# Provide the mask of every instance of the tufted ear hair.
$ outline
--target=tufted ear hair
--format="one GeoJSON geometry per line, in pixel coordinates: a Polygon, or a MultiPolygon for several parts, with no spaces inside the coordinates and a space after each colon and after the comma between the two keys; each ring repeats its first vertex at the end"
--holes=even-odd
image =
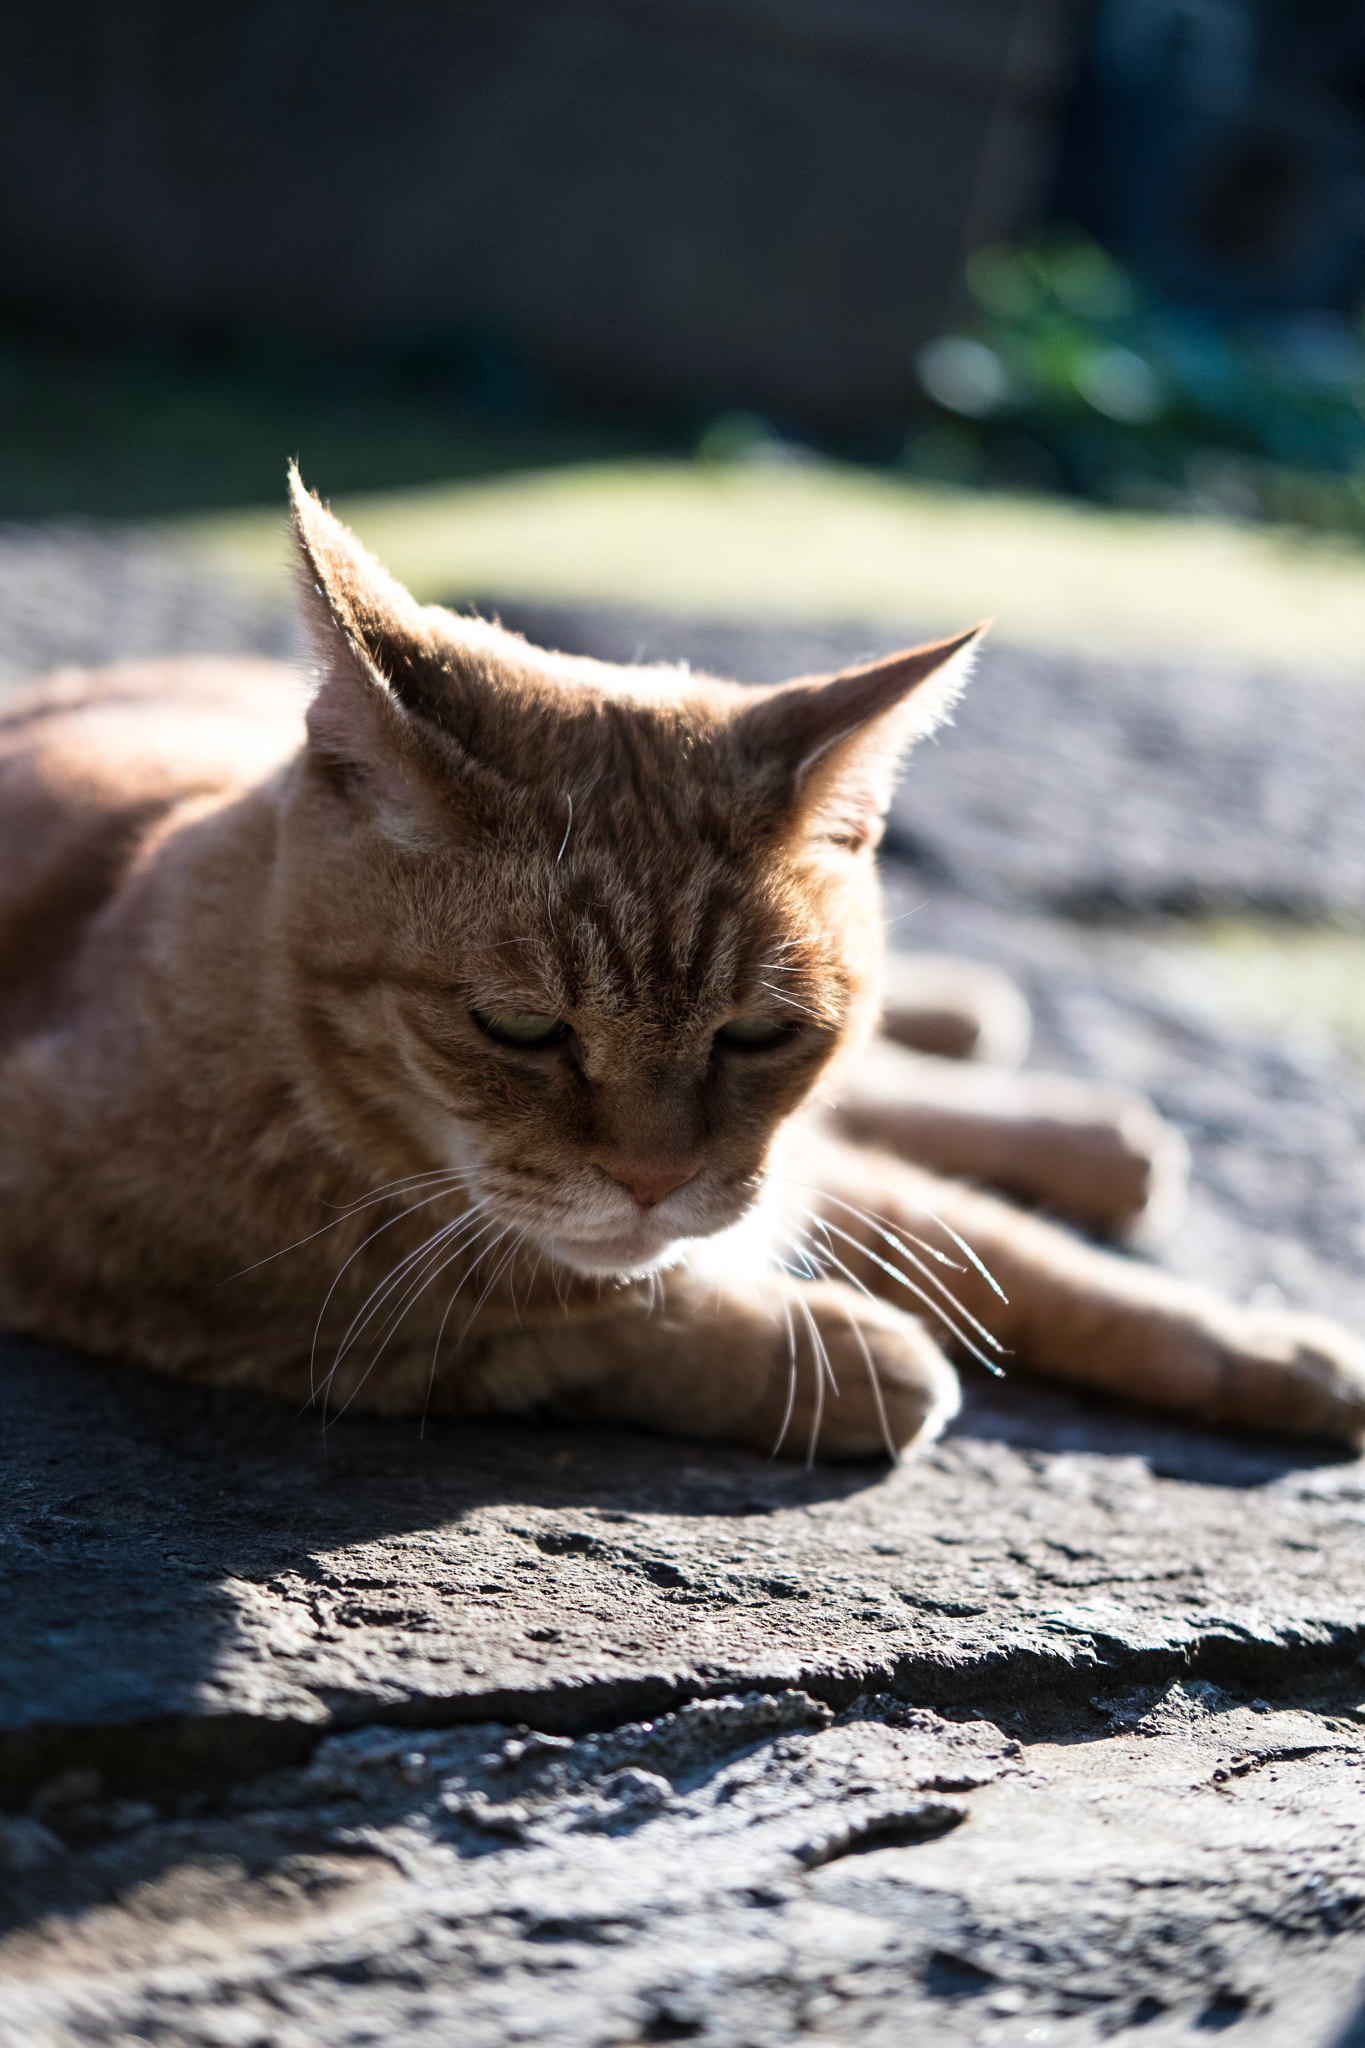
{"type": "Polygon", "coordinates": [[[476,788],[496,776],[486,756],[489,724],[500,702],[516,694],[527,667],[524,643],[490,622],[419,604],[302,482],[292,464],[289,480],[304,613],[317,662],[320,683],[308,711],[309,750],[336,790],[362,799],[385,836],[415,847],[432,844],[433,805],[447,830],[460,797],[467,812],[476,788]]]}
{"type": "Polygon", "coordinates": [[[782,809],[812,835],[855,850],[876,843],[905,753],[915,741],[946,721],[967,679],[986,627],[984,623],[956,637],[910,649],[830,676],[797,681],[766,692],[759,703],[739,714],[740,745],[782,809]]]}
{"type": "Polygon", "coordinates": [[[454,625],[453,617],[435,607],[421,607],[360,542],[303,484],[296,466],[290,464],[289,484],[305,616],[324,677],[342,670],[388,694],[411,713],[439,718],[449,692],[441,686],[452,668],[453,649],[438,624],[454,625]]]}

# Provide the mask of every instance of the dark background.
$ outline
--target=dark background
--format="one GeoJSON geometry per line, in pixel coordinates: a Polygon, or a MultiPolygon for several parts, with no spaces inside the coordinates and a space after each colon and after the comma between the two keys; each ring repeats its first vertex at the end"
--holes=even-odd
{"type": "Polygon", "coordinates": [[[392,4],[392,0],[270,0],[198,10],[157,0],[51,8],[17,0],[0,31],[0,224],[5,312],[61,331],[221,345],[448,352],[488,378],[498,355],[581,395],[699,405],[745,397],[830,421],[906,405],[913,391],[912,351],[940,325],[966,240],[1014,231],[1038,213],[1051,175],[1055,132],[1083,36],[1076,0],[840,0],[497,0],[497,4],[392,4]]]}
{"type": "MultiPolygon", "coordinates": [[[[158,0],[12,0],[0,17],[0,513],[143,512],[274,495],[281,447],[311,437],[330,489],[408,482],[602,449],[690,445],[717,415],[754,407],[779,431],[873,461],[896,460],[915,422],[934,415],[916,367],[923,344],[973,317],[963,264],[983,244],[1018,244],[1054,221],[1086,230],[1159,297],[1229,316],[1352,314],[1365,282],[1365,13],[1350,0],[665,0],[247,0],[205,10],[158,0]]],[[[1022,481],[1103,494],[1113,464],[1053,454],[1023,461],[1022,481]]],[[[1340,469],[1359,453],[1350,435],[1316,460],[1340,469]]],[[[1237,424],[1231,442],[1257,453],[1267,432],[1237,424]]]]}

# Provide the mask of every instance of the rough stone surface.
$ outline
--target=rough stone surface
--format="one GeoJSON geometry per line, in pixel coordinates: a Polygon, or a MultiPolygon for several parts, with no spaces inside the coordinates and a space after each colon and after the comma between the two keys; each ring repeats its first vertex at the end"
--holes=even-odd
{"type": "Polygon", "coordinates": [[[916,2024],[947,2041],[1092,2040],[1149,2017],[1159,2041],[1235,2020],[1248,2040],[1279,2041],[1291,2007],[1307,2041],[1331,2041],[1365,1965],[1365,1546],[1365,1479],[1357,1462],[1193,1433],[1038,1387],[976,1384],[953,1438],[902,1471],[801,1471],[733,1453],[601,1433],[341,1423],[325,1446],[316,1423],[11,1345],[4,1356],[7,1631],[0,1667],[0,1857],[11,1927],[1,1946],[0,2041],[304,2042],[470,2040],[896,2040],[916,2024]]]}
{"type": "MultiPolygon", "coordinates": [[[[724,1450],[603,1432],[319,1422],[10,1342],[0,1350],[0,1524],[5,1626],[0,1647],[0,2035],[2,2047],[333,2048],[335,2043],[796,2044],[1235,2043],[1360,2048],[1365,2026],[1365,1469],[1320,1447],[1214,1437],[1023,1380],[968,1376],[965,1410],[945,1442],[906,1469],[791,1467],[724,1450]]],[[[1148,935],[1088,929],[1046,909],[1113,889],[1123,837],[1104,789],[1167,823],[1163,869],[1225,896],[1233,841],[1258,842],[1255,781],[1208,772],[1207,842],[1189,831],[1191,722],[1169,774],[1128,745],[1141,675],[1072,673],[1002,654],[983,682],[1033,692],[1009,763],[965,719],[923,763],[916,843],[933,861],[890,869],[894,935],[1003,961],[1029,984],[1044,1060],[1145,1085],[1191,1135],[1197,1184],[1190,1221],[1161,1257],[1245,1295],[1260,1285],[1365,1322],[1360,1264],[1365,1083],[1338,1054],[1239,1036],[1148,935]],[[1085,689],[1097,703],[1075,726],[1074,787],[1017,792],[1013,842],[986,798],[1048,753],[1039,707],[1085,689]],[[927,790],[940,767],[979,792],[980,820],[948,803],[930,833],[927,790]],[[1087,824],[1055,859],[1049,824],[1063,795],[1087,824]]],[[[44,541],[71,597],[65,624],[44,627],[42,662],[194,642],[180,570],[146,552],[147,607],[120,620],[112,558],[44,541]]],[[[1351,906],[1357,883],[1348,825],[1284,836],[1278,898],[1351,906]]],[[[797,636],[695,638],[695,658],[755,675],[815,667],[859,649],[797,636]]],[[[224,594],[196,644],[282,646],[278,616],[224,594]]],[[[1259,731],[1261,788],[1297,772],[1281,699],[1259,731]]],[[[578,618],[578,642],[613,653],[640,622],[578,618]]],[[[1244,743],[1270,684],[1248,678],[1228,714],[1244,743]]],[[[1311,743],[1318,803],[1348,771],[1311,743]]],[[[0,615],[19,573],[0,542],[0,615]]],[[[1236,887],[1264,897],[1264,872],[1241,864],[1236,887]]]]}
{"type": "Polygon", "coordinates": [[[1105,1679],[1135,1683],[1192,1669],[1282,1683],[1317,1666],[1347,1668],[1365,1644],[1365,1480],[1356,1461],[1323,1464],[1321,1450],[1208,1437],[1027,1385],[978,1386],[953,1438],[899,1471],[801,1467],[619,1434],[342,1422],[323,1440],[317,1419],[181,1389],[13,1344],[5,1352],[4,1528],[12,1625],[0,1650],[0,1759],[11,1798],[39,1771],[69,1765],[91,1727],[109,1769],[190,1775],[219,1756],[224,1771],[327,1729],[377,1718],[416,1723],[505,1718],[572,1730],[721,1688],[796,1685],[838,1704],[871,1689],[960,1710],[994,1697],[1072,1699],[1105,1679]]]}
{"type": "Polygon", "coordinates": [[[160,654],[239,652],[287,658],[302,645],[287,594],[274,599],[200,569],[155,536],[132,530],[79,526],[0,526],[0,686],[63,665],[87,665],[160,654]]]}

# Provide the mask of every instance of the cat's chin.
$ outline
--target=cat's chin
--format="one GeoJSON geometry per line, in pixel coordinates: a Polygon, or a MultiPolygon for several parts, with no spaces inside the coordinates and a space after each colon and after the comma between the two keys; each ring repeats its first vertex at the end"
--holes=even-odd
{"type": "Polygon", "coordinates": [[[766,1263],[769,1225],[761,1202],[731,1221],[718,1221],[713,1230],[669,1230],[666,1224],[643,1221],[630,1231],[594,1233],[590,1238],[549,1237],[542,1241],[546,1257],[585,1276],[625,1281],[641,1279],[676,1265],[685,1258],[720,1270],[729,1269],[737,1248],[766,1263]]]}
{"type": "Polygon", "coordinates": [[[572,1239],[558,1236],[544,1241],[546,1257],[585,1276],[623,1280],[642,1278],[674,1263],[682,1255],[688,1241],[676,1235],[663,1236],[658,1229],[641,1228],[633,1231],[572,1239]]]}

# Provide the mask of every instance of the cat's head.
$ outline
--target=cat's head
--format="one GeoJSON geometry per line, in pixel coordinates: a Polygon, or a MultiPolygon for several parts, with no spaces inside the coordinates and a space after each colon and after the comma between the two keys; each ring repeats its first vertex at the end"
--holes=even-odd
{"type": "Polygon", "coordinates": [[[882,935],[874,850],[903,750],[946,714],[964,679],[976,632],[829,677],[750,689],[669,668],[624,668],[540,651],[494,624],[415,603],[294,477],[294,510],[320,678],[285,810],[281,900],[282,965],[306,1095],[372,1182],[454,1166],[492,1218],[581,1273],[643,1273],[679,1244],[732,1226],[761,1193],[778,1129],[876,1022],[882,935]]]}

